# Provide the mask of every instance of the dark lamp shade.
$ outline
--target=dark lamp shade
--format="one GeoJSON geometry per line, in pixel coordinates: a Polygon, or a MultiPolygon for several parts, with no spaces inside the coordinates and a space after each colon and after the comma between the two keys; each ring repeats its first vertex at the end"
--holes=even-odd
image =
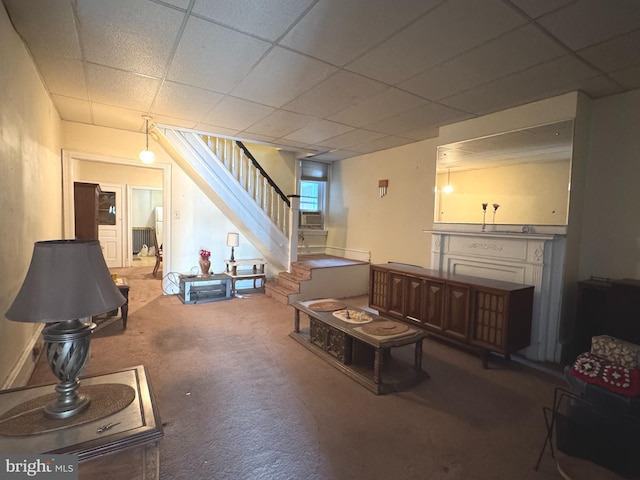
{"type": "Polygon", "coordinates": [[[67,240],[35,242],[31,263],[23,284],[16,298],[5,315],[10,320],[21,322],[53,322],[80,319],[105,313],[116,309],[125,303],[125,299],[116,286],[105,262],[99,241],[67,240]]]}

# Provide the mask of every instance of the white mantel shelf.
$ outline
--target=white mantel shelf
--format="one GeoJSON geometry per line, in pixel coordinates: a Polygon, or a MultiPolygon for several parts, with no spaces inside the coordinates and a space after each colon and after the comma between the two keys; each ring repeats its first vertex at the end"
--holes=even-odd
{"type": "Polygon", "coordinates": [[[535,286],[531,338],[531,345],[522,352],[529,360],[559,362],[561,350],[559,339],[559,324],[561,308],[562,282],[566,234],[559,232],[540,232],[526,233],[510,230],[519,226],[508,226],[509,231],[478,231],[472,231],[473,226],[463,229],[461,224],[458,228],[426,230],[422,232],[431,234],[431,269],[448,273],[466,275],[535,286]]]}
{"type": "Polygon", "coordinates": [[[450,235],[463,236],[503,238],[542,240],[551,240],[557,237],[563,237],[567,235],[561,234],[539,233],[526,233],[511,231],[494,231],[492,232],[464,231],[432,230],[423,229],[422,232],[431,234],[450,235]]]}

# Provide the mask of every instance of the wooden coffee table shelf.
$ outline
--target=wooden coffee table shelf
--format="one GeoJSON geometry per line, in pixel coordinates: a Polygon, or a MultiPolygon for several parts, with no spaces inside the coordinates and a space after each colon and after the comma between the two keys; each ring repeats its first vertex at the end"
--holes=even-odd
{"type": "MultiPolygon", "coordinates": [[[[422,340],[426,337],[426,333],[418,329],[411,329],[403,335],[386,338],[367,334],[361,330],[362,324],[349,323],[335,317],[332,312],[320,312],[309,309],[308,305],[319,300],[294,302],[294,329],[290,336],[315,354],[371,391],[377,394],[400,391],[415,385],[430,376],[422,368],[422,340]],[[410,346],[414,344],[413,365],[390,353],[393,348],[410,346]],[[309,319],[308,328],[300,326],[301,312],[309,319]]],[[[389,319],[367,312],[373,318],[373,322],[389,321],[389,319]]],[[[357,307],[347,306],[348,310],[363,311],[357,307]]]]}

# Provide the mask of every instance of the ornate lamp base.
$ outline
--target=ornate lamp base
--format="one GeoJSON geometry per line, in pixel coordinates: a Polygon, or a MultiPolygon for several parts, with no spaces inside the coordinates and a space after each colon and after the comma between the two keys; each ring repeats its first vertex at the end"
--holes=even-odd
{"type": "Polygon", "coordinates": [[[44,329],[43,333],[48,363],[53,373],[61,382],[55,387],[58,397],[43,409],[47,417],[55,419],[62,419],[71,417],[80,413],[89,407],[91,399],[84,395],[80,395],[76,392],[80,384],[78,377],[85,367],[89,358],[90,344],[90,336],[95,324],[90,322],[86,323],[76,319],[58,323],[44,329]]]}

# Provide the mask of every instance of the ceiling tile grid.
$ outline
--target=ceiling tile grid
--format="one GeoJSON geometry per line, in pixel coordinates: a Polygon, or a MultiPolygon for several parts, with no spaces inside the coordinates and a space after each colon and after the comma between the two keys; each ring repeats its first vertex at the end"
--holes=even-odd
{"type": "Polygon", "coordinates": [[[579,89],[594,99],[640,88],[640,4],[639,0],[241,0],[0,0],[31,56],[63,120],[144,132],[143,114],[152,115],[154,122],[297,150],[328,162],[438,136],[440,126],[579,89]]]}

